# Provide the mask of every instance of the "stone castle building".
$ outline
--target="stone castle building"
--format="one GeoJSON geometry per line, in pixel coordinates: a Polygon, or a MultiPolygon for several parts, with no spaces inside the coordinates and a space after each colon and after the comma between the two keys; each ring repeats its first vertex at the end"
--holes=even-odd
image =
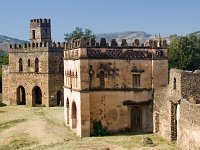
{"type": "Polygon", "coordinates": [[[24,45],[10,45],[9,54],[9,66],[3,66],[3,91],[2,96],[3,100],[13,105],[31,105],[33,106],[38,105],[55,106],[63,104],[63,70],[63,46],[59,43],[52,43],[51,38],[51,24],[50,19],[32,19],[30,22],[30,43],[24,43],[24,45]]]}
{"type": "Polygon", "coordinates": [[[171,141],[176,141],[179,146],[184,149],[200,149],[200,137],[199,139],[200,131],[200,93],[199,89],[200,85],[200,70],[193,71],[186,71],[175,69],[170,69],[170,77],[169,84],[166,86],[155,90],[154,99],[154,128],[154,133],[156,133],[171,141]]]}
{"type": "Polygon", "coordinates": [[[111,42],[111,45],[108,44],[103,37],[98,44],[93,38],[88,43],[82,39],[70,42],[65,46],[64,55],[64,116],[66,125],[70,127],[78,136],[90,136],[93,132],[93,121],[101,121],[102,125],[110,131],[114,132],[126,129],[127,130],[136,131],[153,132],[153,90],[160,87],[168,84],[168,59],[166,45],[166,41],[161,41],[157,42],[150,40],[145,46],[136,39],[132,46],[128,46],[126,40],[122,40],[120,47],[114,38],[111,42]]]}

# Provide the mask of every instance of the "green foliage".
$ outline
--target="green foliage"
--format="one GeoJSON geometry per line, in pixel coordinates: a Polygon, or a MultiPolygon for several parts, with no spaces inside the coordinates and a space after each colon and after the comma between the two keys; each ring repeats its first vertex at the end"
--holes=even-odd
{"type": "Polygon", "coordinates": [[[89,40],[91,38],[95,38],[95,36],[90,29],[85,29],[83,32],[83,29],[79,27],[76,27],[74,31],[72,33],[68,33],[64,34],[65,38],[64,37],[65,41],[69,41],[73,39],[76,40],[77,39],[84,38],[85,40],[89,40]]]}
{"type": "Polygon", "coordinates": [[[8,54],[3,52],[1,48],[0,51],[0,82],[2,79],[2,65],[7,65],[8,63],[9,57],[8,59],[8,54]]]}
{"type": "Polygon", "coordinates": [[[176,68],[186,70],[191,70],[193,71],[200,68],[200,37],[193,35],[186,36],[182,36],[172,35],[170,38],[171,42],[168,48],[169,52],[169,68],[176,68]]]}
{"type": "Polygon", "coordinates": [[[103,127],[101,121],[94,120],[93,123],[94,136],[105,136],[107,133],[107,128],[103,127]]]}

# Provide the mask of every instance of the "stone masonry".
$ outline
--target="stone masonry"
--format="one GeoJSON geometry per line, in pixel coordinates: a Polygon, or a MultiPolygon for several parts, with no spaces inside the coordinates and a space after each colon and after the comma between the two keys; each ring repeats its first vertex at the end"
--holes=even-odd
{"type": "Polygon", "coordinates": [[[142,44],[136,39],[132,46],[128,45],[125,39],[119,45],[114,38],[109,45],[103,37],[100,42],[96,42],[92,37],[89,42],[82,39],[73,41],[66,43],[64,53],[64,116],[66,125],[70,127],[79,136],[90,136],[93,132],[93,121],[101,121],[102,125],[107,128],[109,132],[128,131],[153,132],[152,101],[153,97],[153,89],[158,87],[167,85],[168,81],[168,62],[166,45],[166,41],[162,41],[158,44],[154,41],[144,44],[142,44]]]}
{"type": "Polygon", "coordinates": [[[30,106],[41,105],[52,106],[63,105],[63,54],[64,44],[57,43],[51,42],[51,24],[50,19],[32,19],[30,22],[30,43],[26,43],[23,45],[10,45],[9,54],[9,66],[4,66],[3,69],[3,101],[6,101],[12,105],[32,105],[30,106]]]}
{"type": "Polygon", "coordinates": [[[200,142],[199,138],[200,132],[200,119],[199,115],[200,111],[200,93],[199,89],[200,81],[200,70],[193,71],[195,72],[190,71],[186,71],[175,69],[170,69],[170,79],[168,85],[160,89],[156,89],[154,96],[154,132],[160,135],[169,140],[176,141],[179,146],[184,149],[200,149],[200,142]]]}

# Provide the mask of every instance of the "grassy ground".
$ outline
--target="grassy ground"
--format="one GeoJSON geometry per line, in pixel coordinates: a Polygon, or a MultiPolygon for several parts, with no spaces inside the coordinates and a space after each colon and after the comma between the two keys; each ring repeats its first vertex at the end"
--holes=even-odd
{"type": "Polygon", "coordinates": [[[0,107],[0,150],[21,149],[29,149],[44,150],[48,149],[57,150],[67,149],[72,150],[78,149],[85,150],[91,149],[92,150],[120,150],[131,149],[136,150],[140,149],[167,150],[169,149],[174,150],[178,149],[175,145],[171,143],[164,140],[156,135],[152,134],[139,135],[135,134],[125,135],[116,135],[101,137],[93,137],[79,138],[75,136],[69,128],[64,125],[63,120],[63,108],[59,107],[48,108],[46,107],[38,107],[16,106],[7,106],[3,107],[0,107]],[[153,144],[148,145],[144,145],[142,141],[144,137],[149,137],[153,140],[153,144]]]}

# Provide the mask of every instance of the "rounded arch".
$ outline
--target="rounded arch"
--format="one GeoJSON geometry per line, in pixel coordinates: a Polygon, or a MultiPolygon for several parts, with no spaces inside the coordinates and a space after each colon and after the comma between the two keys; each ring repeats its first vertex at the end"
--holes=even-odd
{"type": "Polygon", "coordinates": [[[57,106],[61,106],[62,104],[62,92],[61,91],[57,91],[56,97],[57,97],[56,101],[57,99],[57,106]]]}
{"type": "Polygon", "coordinates": [[[23,70],[23,61],[21,57],[19,60],[19,71],[22,72],[23,70]]]}
{"type": "Polygon", "coordinates": [[[35,58],[35,72],[39,72],[39,59],[37,58],[35,58]]]}
{"type": "Polygon", "coordinates": [[[42,92],[39,86],[35,86],[32,91],[32,99],[33,105],[43,104],[42,103],[42,92]]]}
{"type": "Polygon", "coordinates": [[[66,111],[67,115],[67,124],[69,124],[69,99],[67,98],[66,103],[66,107],[67,113],[66,111]]]}
{"type": "Polygon", "coordinates": [[[26,105],[26,95],[25,88],[23,86],[19,86],[17,89],[17,93],[16,91],[17,96],[16,94],[17,100],[17,105],[26,105]]]}
{"type": "Polygon", "coordinates": [[[76,128],[77,124],[77,109],[76,104],[73,100],[72,105],[72,128],[76,128]]]}

